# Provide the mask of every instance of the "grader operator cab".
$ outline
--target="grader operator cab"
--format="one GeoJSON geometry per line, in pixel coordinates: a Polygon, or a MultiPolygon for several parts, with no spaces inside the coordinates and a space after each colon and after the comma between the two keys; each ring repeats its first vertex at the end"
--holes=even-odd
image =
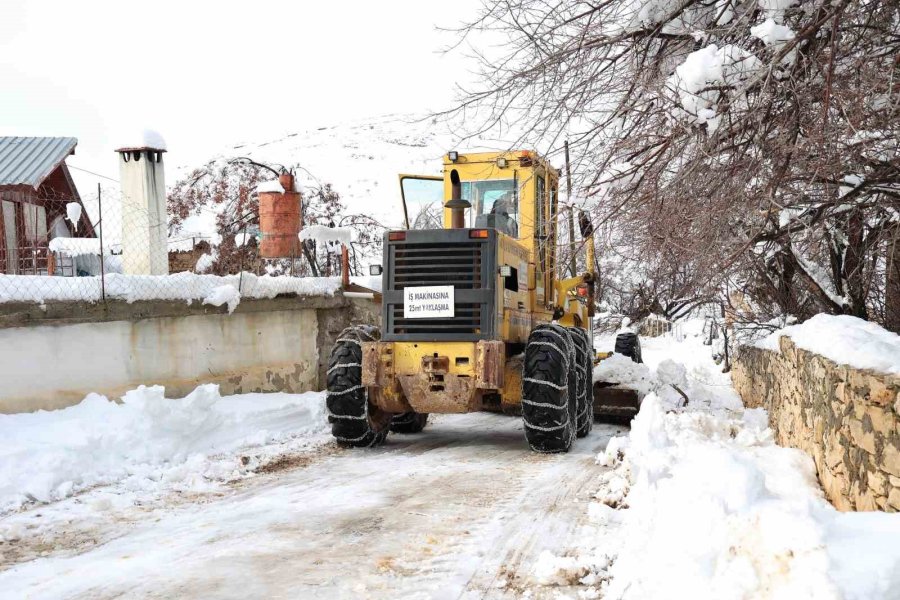
{"type": "MultiPolygon", "coordinates": [[[[588,435],[594,420],[591,380],[593,357],[591,324],[594,275],[589,272],[563,280],[556,270],[558,172],[546,161],[530,151],[468,154],[448,153],[444,158],[443,177],[400,176],[407,229],[386,232],[383,244],[382,328],[361,325],[343,331],[331,352],[327,378],[327,404],[334,437],[345,446],[373,446],[382,442],[389,431],[408,433],[422,431],[430,413],[461,413],[483,410],[522,413],[526,438],[532,449],[541,452],[567,452],[575,438],[588,435]]],[[[593,265],[593,239],[586,236],[587,265],[593,265]]]]}

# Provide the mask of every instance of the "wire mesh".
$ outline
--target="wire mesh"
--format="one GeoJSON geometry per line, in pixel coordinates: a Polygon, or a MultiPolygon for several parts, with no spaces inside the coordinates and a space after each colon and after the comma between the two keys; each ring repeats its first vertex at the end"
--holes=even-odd
{"type": "Polygon", "coordinates": [[[170,236],[165,206],[150,208],[126,201],[118,190],[99,190],[82,198],[43,187],[39,189],[0,193],[0,304],[80,301],[99,302],[110,300],[159,300],[208,301],[219,306],[236,297],[273,297],[280,294],[334,293],[340,283],[340,251],[304,246],[297,255],[266,260],[259,255],[260,230],[247,218],[222,236],[216,227],[216,214],[200,215],[207,225],[201,233],[183,230],[170,236]],[[310,269],[309,253],[322,268],[310,269]],[[314,274],[325,276],[315,279],[305,277],[314,274]]]}

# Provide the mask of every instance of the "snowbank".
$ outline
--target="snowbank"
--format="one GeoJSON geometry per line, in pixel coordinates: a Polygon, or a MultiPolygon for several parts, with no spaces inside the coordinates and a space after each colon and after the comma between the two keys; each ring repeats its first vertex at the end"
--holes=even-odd
{"type": "Polygon", "coordinates": [[[584,527],[573,550],[563,557],[542,556],[532,571],[536,581],[545,585],[580,584],[579,597],[629,600],[791,598],[862,600],[896,599],[900,590],[900,513],[839,513],[823,498],[812,459],[800,450],[776,446],[764,409],[744,409],[727,376],[713,363],[708,346],[703,346],[702,321],[684,322],[686,337],[682,342],[671,336],[644,339],[642,351],[649,370],[611,363],[609,373],[659,387],[645,398],[628,435],[614,437],[597,459],[598,465],[612,468],[601,473],[594,499],[586,508],[590,525],[584,527]],[[690,400],[685,408],[672,403],[665,382],[683,386],[690,400]]]}
{"type": "Polygon", "coordinates": [[[875,323],[846,315],[819,314],[800,324],[789,326],[774,332],[765,338],[755,343],[756,347],[780,352],[779,339],[783,336],[789,337],[798,347],[822,356],[838,364],[848,365],[860,369],[869,369],[895,375],[900,374],[900,336],[884,329],[875,323]]]}
{"type": "Polygon", "coordinates": [[[139,489],[180,482],[201,483],[205,480],[226,480],[234,474],[234,461],[217,462],[209,459],[214,455],[287,438],[318,433],[326,427],[324,393],[289,394],[279,393],[221,397],[216,385],[202,385],[183,399],[165,399],[162,386],[140,387],[125,394],[120,405],[98,394],[89,394],[79,405],[56,411],[0,415],[0,513],[16,508],[29,500],[43,502],[54,501],[93,486],[123,481],[128,489],[139,489]]]}
{"type": "MultiPolygon", "coordinates": [[[[216,288],[227,285],[240,289],[240,298],[272,298],[281,294],[295,294],[303,296],[331,296],[340,289],[340,278],[312,278],[259,276],[245,272],[242,277],[238,275],[219,276],[186,272],[163,276],[110,274],[105,278],[107,298],[123,300],[130,302],[141,300],[202,300],[208,298],[216,288]]],[[[101,299],[101,277],[59,277],[4,275],[0,274],[0,302],[90,301],[95,302],[101,299]]]]}
{"type": "MultiPolygon", "coordinates": [[[[666,412],[661,401],[652,394],[645,399],[626,441],[618,440],[598,460],[617,465],[609,481],[626,482],[622,524],[627,533],[607,574],[610,580],[605,598],[748,598],[752,597],[844,599],[893,599],[900,588],[900,545],[894,543],[900,533],[900,514],[840,513],[822,498],[811,459],[801,451],[775,446],[762,409],[746,410],[738,414],[717,410],[666,412]]],[[[608,490],[600,498],[608,501],[608,490]]]]}

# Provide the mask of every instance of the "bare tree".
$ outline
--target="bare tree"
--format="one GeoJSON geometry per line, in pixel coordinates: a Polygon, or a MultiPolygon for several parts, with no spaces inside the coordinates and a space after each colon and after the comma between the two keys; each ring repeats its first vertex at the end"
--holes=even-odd
{"type": "Polygon", "coordinates": [[[631,294],[649,293],[645,279],[688,282],[690,294],[670,293],[671,300],[700,299],[738,289],[759,318],[790,313],[802,318],[823,310],[884,321],[889,243],[900,214],[900,165],[898,161],[900,46],[900,3],[874,0],[648,0],[585,2],[512,1],[486,0],[481,16],[460,31],[463,38],[484,31],[503,34],[508,41],[501,56],[482,56],[483,88],[468,91],[453,115],[465,117],[474,136],[500,126],[528,132],[521,140],[558,149],[564,136],[570,140],[582,194],[591,199],[595,228],[610,225],[621,261],[647,277],[632,276],[631,294]]]}

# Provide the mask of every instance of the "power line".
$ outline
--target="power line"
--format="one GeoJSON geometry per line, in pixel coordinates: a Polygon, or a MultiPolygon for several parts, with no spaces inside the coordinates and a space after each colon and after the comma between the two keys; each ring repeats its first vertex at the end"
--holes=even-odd
{"type": "Polygon", "coordinates": [[[111,181],[118,183],[120,183],[119,180],[94,172],[75,166],[71,164],[67,163],[67,167],[81,171],[111,181]]]}

